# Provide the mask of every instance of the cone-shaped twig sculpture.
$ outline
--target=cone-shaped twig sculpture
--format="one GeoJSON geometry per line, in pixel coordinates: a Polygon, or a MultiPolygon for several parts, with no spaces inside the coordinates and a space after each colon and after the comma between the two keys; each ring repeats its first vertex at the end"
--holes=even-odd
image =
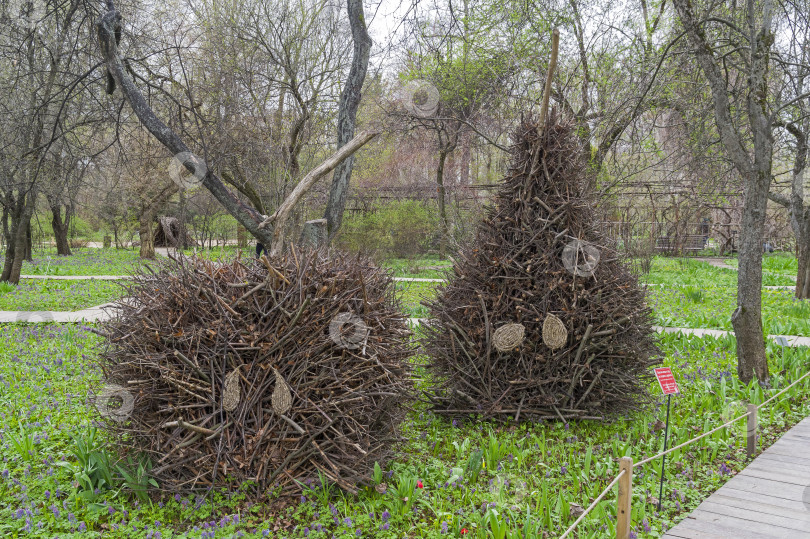
{"type": "Polygon", "coordinates": [[[424,341],[436,387],[429,395],[436,412],[454,416],[481,414],[485,417],[538,419],[603,418],[627,413],[645,403],[651,365],[657,363],[657,351],[644,291],[617,253],[608,249],[597,227],[593,205],[582,195],[587,176],[578,137],[552,113],[542,131],[531,119],[523,122],[515,136],[512,165],[498,192],[494,204],[477,231],[477,240],[460,254],[447,284],[439,289],[438,298],[427,304],[431,310],[424,341]],[[513,347],[503,346],[501,326],[522,324],[523,336],[513,347]]]}

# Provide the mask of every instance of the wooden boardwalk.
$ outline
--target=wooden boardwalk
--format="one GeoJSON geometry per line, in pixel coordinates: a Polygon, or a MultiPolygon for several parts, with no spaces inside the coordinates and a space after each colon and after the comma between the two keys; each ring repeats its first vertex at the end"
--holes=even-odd
{"type": "Polygon", "coordinates": [[[783,538],[810,539],[810,418],[806,418],[755,459],[743,470],[708,498],[684,520],[666,533],[665,539],[742,539],[783,538]]]}

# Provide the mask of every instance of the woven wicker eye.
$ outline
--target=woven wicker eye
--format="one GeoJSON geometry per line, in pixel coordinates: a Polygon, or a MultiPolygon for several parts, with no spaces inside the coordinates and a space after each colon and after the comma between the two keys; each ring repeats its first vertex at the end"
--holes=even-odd
{"type": "Polygon", "coordinates": [[[568,332],[565,326],[561,320],[553,314],[548,314],[543,323],[542,334],[543,340],[546,345],[553,350],[561,348],[566,344],[568,337],[568,332]]]}
{"type": "Polygon", "coordinates": [[[519,346],[524,339],[525,333],[525,328],[522,324],[508,323],[496,329],[493,336],[493,344],[498,351],[505,352],[509,351],[519,346]]]}
{"type": "Polygon", "coordinates": [[[292,397],[289,387],[276,369],[273,369],[276,379],[275,389],[274,390],[271,397],[271,404],[273,409],[277,414],[282,415],[291,409],[292,401],[292,397]]]}
{"type": "Polygon", "coordinates": [[[226,376],[224,385],[223,398],[223,409],[229,412],[235,410],[240,400],[239,368],[236,368],[226,376]]]}

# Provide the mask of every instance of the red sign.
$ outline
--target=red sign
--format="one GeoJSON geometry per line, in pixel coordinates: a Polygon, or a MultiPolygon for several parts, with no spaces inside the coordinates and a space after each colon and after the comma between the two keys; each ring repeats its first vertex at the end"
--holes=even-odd
{"type": "Polygon", "coordinates": [[[654,372],[664,395],[677,394],[679,390],[670,367],[664,368],[655,368],[654,372]]]}

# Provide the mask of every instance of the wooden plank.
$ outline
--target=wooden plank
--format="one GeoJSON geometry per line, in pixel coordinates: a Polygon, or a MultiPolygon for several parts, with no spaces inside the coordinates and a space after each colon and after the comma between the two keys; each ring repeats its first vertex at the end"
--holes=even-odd
{"type": "Polygon", "coordinates": [[[788,473],[784,471],[771,468],[762,469],[761,467],[753,467],[749,466],[739,473],[734,477],[743,477],[747,476],[775,481],[788,484],[799,485],[805,487],[810,486],[810,475],[803,475],[799,472],[788,473]]]}
{"type": "Polygon", "coordinates": [[[700,504],[699,508],[691,515],[698,520],[701,519],[700,515],[704,512],[718,516],[729,517],[739,521],[750,521],[788,530],[792,530],[810,533],[810,521],[804,521],[780,515],[755,511],[751,507],[743,508],[711,502],[707,500],[700,504]]]}
{"type": "Polygon", "coordinates": [[[750,464],[773,466],[777,468],[794,469],[803,472],[810,472],[810,463],[804,460],[794,458],[789,456],[774,454],[762,454],[750,464]]]}
{"type": "Polygon", "coordinates": [[[694,521],[686,522],[693,519],[687,518],[665,533],[662,537],[662,539],[728,539],[728,535],[714,533],[704,530],[694,529],[699,527],[699,524],[694,524],[694,521]]]}
{"type": "Polygon", "coordinates": [[[744,469],[708,498],[685,519],[663,535],[664,539],[716,539],[720,538],[749,539],[783,538],[788,539],[810,539],[810,418],[806,418],[785,434],[744,469]]]}
{"type": "Polygon", "coordinates": [[[738,499],[753,502],[759,502],[770,505],[776,505],[792,511],[801,511],[806,510],[804,503],[801,499],[793,500],[777,497],[765,495],[761,493],[730,488],[726,485],[711,496],[719,496],[738,499]]]}
{"type": "Polygon", "coordinates": [[[780,447],[770,446],[767,451],[763,451],[757,458],[768,457],[776,457],[787,462],[794,462],[797,464],[801,464],[805,466],[810,465],[810,459],[805,455],[798,454],[790,448],[786,447],[784,450],[780,447]]]}
{"type": "Polygon", "coordinates": [[[767,455],[775,454],[794,457],[794,458],[802,460],[806,462],[810,462],[810,454],[808,454],[808,448],[804,447],[804,454],[801,447],[785,445],[778,445],[780,446],[773,445],[762,454],[769,454],[767,455]]]}
{"type": "Polygon", "coordinates": [[[757,459],[744,469],[746,470],[754,469],[752,470],[772,471],[771,470],[777,473],[790,475],[802,478],[806,483],[810,484],[810,466],[803,466],[781,462],[757,459]]]}
{"type": "Polygon", "coordinates": [[[806,433],[797,433],[789,432],[785,435],[779,440],[787,440],[805,443],[810,445],[810,432],[806,433]]]}
{"type": "Polygon", "coordinates": [[[800,502],[793,506],[777,505],[769,502],[778,500],[754,495],[747,499],[737,497],[732,494],[728,495],[719,491],[706,499],[704,503],[711,503],[724,505],[744,509],[746,508],[758,513],[764,513],[786,517],[801,521],[810,522],[810,512],[800,502]]]}
{"type": "Polygon", "coordinates": [[[776,498],[782,498],[790,500],[801,500],[803,495],[804,487],[797,485],[786,484],[776,481],[752,477],[742,476],[738,474],[728,483],[724,487],[753,492],[776,498]]]}
{"type": "Polygon", "coordinates": [[[769,448],[787,448],[796,449],[798,454],[805,454],[806,456],[809,444],[803,440],[798,438],[790,438],[782,437],[769,448]]]}
{"type": "Polygon", "coordinates": [[[755,531],[747,528],[747,524],[730,525],[735,522],[717,522],[706,520],[697,520],[690,517],[680,523],[673,529],[694,531],[709,534],[727,539],[782,539],[783,536],[773,534],[769,528],[767,532],[759,531],[755,531]]]}
{"type": "Polygon", "coordinates": [[[739,531],[744,530],[747,532],[755,533],[761,537],[781,537],[795,539],[810,539],[810,526],[806,530],[798,529],[794,527],[788,528],[767,523],[750,520],[754,515],[749,514],[749,518],[741,518],[740,515],[730,516],[724,514],[720,514],[704,510],[699,507],[691,515],[695,520],[703,525],[709,523],[723,526],[736,531],[728,537],[739,537],[739,531]]]}
{"type": "Polygon", "coordinates": [[[778,447],[787,447],[796,448],[800,450],[803,448],[805,450],[803,451],[806,455],[808,447],[810,447],[810,442],[806,439],[801,437],[795,436],[797,437],[784,437],[779,440],[772,445],[778,447]]]}

